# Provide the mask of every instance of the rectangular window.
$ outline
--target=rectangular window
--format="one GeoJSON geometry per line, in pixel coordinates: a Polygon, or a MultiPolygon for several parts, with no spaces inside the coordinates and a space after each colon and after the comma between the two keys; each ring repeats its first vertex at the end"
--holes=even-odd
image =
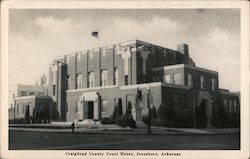
{"type": "Polygon", "coordinates": [[[25,107],[23,103],[22,105],[22,113],[23,115],[25,111],[25,107]]]}
{"type": "Polygon", "coordinates": [[[105,99],[102,100],[101,111],[102,113],[106,113],[108,109],[107,106],[107,100],[105,99]]]}
{"type": "Polygon", "coordinates": [[[215,78],[212,78],[212,90],[215,90],[216,89],[215,78]]]}
{"type": "Polygon", "coordinates": [[[107,81],[108,75],[108,74],[107,70],[101,70],[101,82],[100,80],[102,88],[103,86],[107,86],[107,83],[108,79],[107,81]]]}
{"type": "Polygon", "coordinates": [[[90,88],[94,87],[94,72],[89,72],[88,75],[88,88],[90,88]]]}
{"type": "Polygon", "coordinates": [[[200,76],[200,87],[201,89],[205,89],[205,80],[203,76],[200,76]]]}
{"type": "Polygon", "coordinates": [[[125,85],[128,85],[128,75],[125,75],[125,85]]]}
{"type": "Polygon", "coordinates": [[[114,85],[118,85],[118,68],[114,68],[114,85]]]}
{"type": "Polygon", "coordinates": [[[173,83],[176,84],[181,84],[181,73],[174,73],[174,79],[173,83]]]}
{"type": "Polygon", "coordinates": [[[80,103],[78,101],[76,104],[76,113],[79,112],[79,107],[80,103]]]}
{"type": "Polygon", "coordinates": [[[70,89],[70,76],[66,76],[65,79],[66,83],[65,81],[65,89],[68,90],[70,89]]]}
{"type": "Polygon", "coordinates": [[[234,102],[234,106],[233,104],[234,110],[235,114],[237,111],[237,104],[235,100],[234,102]]]}
{"type": "Polygon", "coordinates": [[[21,92],[21,96],[26,96],[28,94],[25,92],[21,92]]]}
{"type": "Polygon", "coordinates": [[[232,102],[233,101],[229,100],[229,112],[233,112],[232,102]]]}
{"type": "Polygon", "coordinates": [[[17,104],[16,111],[17,114],[19,114],[19,108],[20,110],[19,106],[21,105],[17,104]]]}
{"type": "Polygon", "coordinates": [[[82,87],[82,74],[77,74],[77,89],[81,89],[82,87]]]}
{"type": "Polygon", "coordinates": [[[55,95],[56,87],[56,85],[53,85],[53,95],[55,95]]]}
{"type": "Polygon", "coordinates": [[[170,76],[171,75],[164,75],[163,80],[165,83],[171,83],[170,76]]]}
{"type": "Polygon", "coordinates": [[[228,110],[227,107],[228,109],[227,101],[228,100],[224,99],[224,111],[227,112],[228,112],[228,110]]]}
{"type": "Polygon", "coordinates": [[[192,88],[193,86],[193,81],[192,76],[189,72],[188,75],[188,86],[192,88]]]}
{"type": "Polygon", "coordinates": [[[30,95],[35,95],[35,93],[34,92],[30,92],[30,95]]]}

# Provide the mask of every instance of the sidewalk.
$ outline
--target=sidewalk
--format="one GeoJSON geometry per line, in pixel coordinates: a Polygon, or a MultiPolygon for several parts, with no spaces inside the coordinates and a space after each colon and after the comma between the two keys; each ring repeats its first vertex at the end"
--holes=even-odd
{"type": "MultiPolygon", "coordinates": [[[[223,135],[232,134],[236,134],[240,132],[239,128],[219,129],[203,129],[183,128],[174,128],[156,127],[154,126],[150,129],[152,130],[152,134],[157,135],[169,135],[173,134],[178,135],[178,134],[201,135],[216,135],[218,134],[223,135]]],[[[75,129],[75,134],[82,133],[105,134],[109,134],[134,135],[138,135],[147,134],[148,130],[146,126],[140,127],[133,129],[127,128],[123,128],[116,125],[102,125],[102,127],[100,128],[96,128],[96,127],[88,129],[86,128],[81,128],[75,129]]],[[[37,127],[39,128],[29,127],[24,127],[18,126],[20,127],[9,127],[9,130],[18,131],[29,131],[44,132],[65,133],[72,133],[71,129],[63,128],[50,128],[44,127],[46,128],[37,127]]]]}

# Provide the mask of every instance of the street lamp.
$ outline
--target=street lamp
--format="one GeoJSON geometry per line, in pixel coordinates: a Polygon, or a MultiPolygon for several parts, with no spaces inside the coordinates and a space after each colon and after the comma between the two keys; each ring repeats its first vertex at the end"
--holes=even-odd
{"type": "Polygon", "coordinates": [[[148,126],[148,134],[152,134],[151,127],[151,121],[150,108],[150,90],[149,86],[147,87],[148,93],[148,111],[149,109],[148,114],[149,121],[148,126]]]}

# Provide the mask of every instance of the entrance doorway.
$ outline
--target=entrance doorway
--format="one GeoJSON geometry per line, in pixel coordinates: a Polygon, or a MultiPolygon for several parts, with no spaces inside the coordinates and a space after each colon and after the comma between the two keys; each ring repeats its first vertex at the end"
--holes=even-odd
{"type": "Polygon", "coordinates": [[[207,105],[208,101],[206,99],[202,99],[200,103],[200,106],[196,108],[196,127],[199,128],[206,128],[208,124],[208,120],[207,115],[208,103],[207,105]]]}
{"type": "Polygon", "coordinates": [[[84,119],[93,119],[94,117],[94,102],[93,101],[89,101],[85,103],[87,104],[83,105],[85,106],[84,109],[84,119]]]}

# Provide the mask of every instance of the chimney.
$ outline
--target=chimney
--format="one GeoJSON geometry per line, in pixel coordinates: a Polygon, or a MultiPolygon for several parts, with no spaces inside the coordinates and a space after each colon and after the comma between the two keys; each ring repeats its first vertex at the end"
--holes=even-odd
{"type": "Polygon", "coordinates": [[[181,45],[177,45],[177,51],[183,54],[187,57],[189,57],[188,46],[187,44],[179,44],[181,45]]]}

